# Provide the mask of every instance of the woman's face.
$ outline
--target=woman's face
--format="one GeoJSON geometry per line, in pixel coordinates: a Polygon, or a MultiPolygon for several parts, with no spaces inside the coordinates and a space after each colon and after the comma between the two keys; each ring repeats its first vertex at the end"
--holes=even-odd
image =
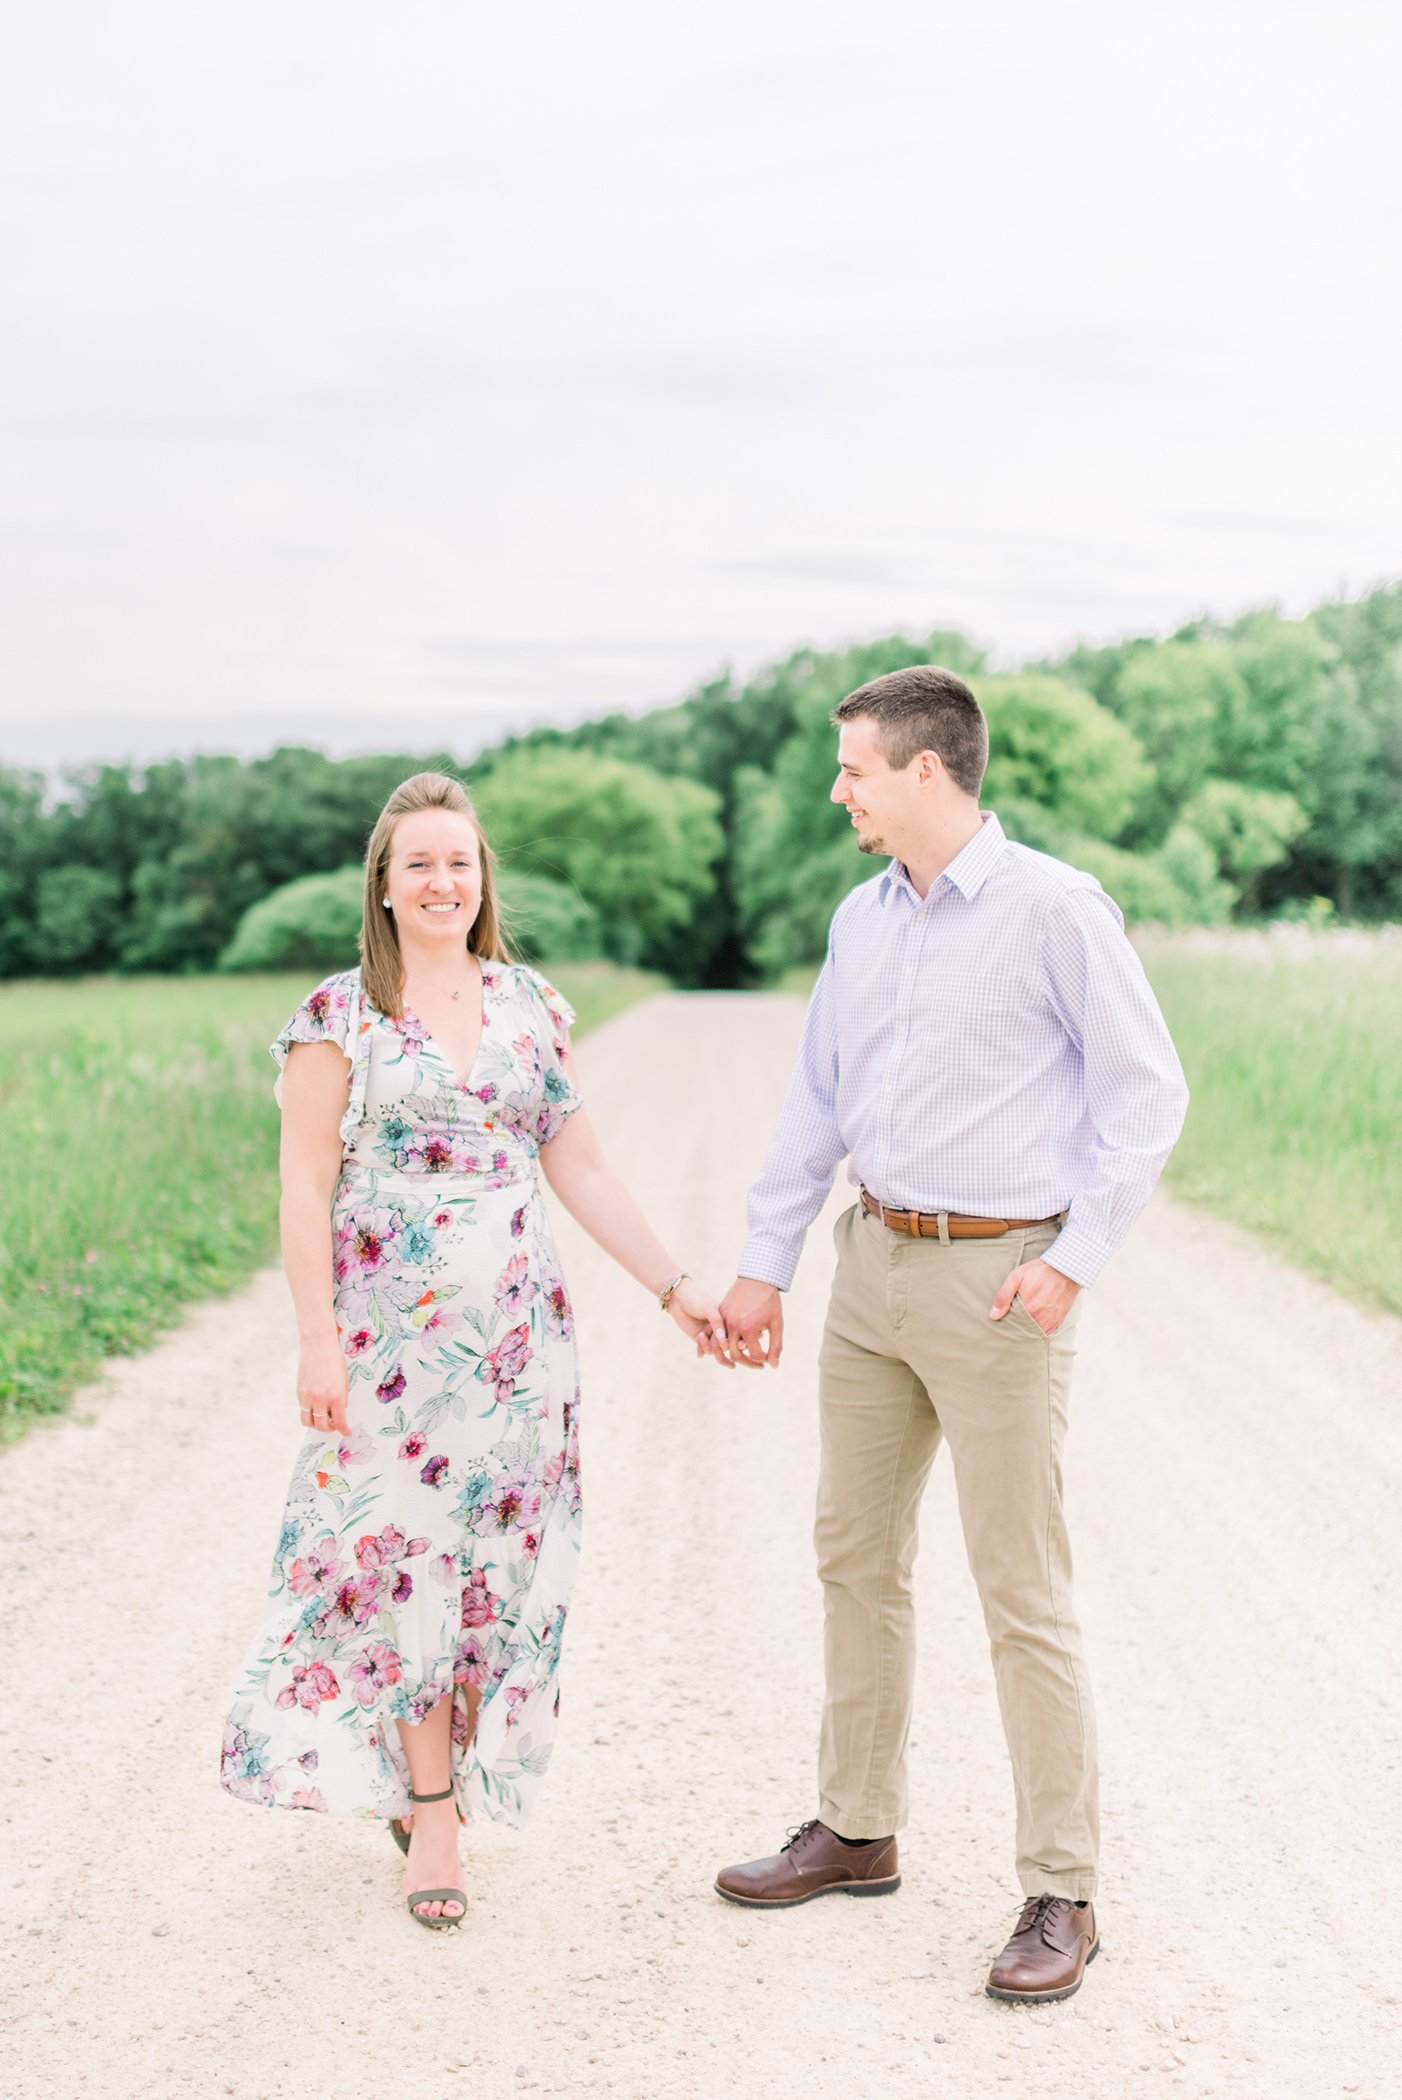
{"type": "Polygon", "coordinates": [[[412,949],[423,946],[463,950],[482,903],[482,874],[480,848],[475,825],[468,817],[452,811],[436,809],[409,814],[398,822],[393,837],[386,887],[402,946],[412,949]]]}

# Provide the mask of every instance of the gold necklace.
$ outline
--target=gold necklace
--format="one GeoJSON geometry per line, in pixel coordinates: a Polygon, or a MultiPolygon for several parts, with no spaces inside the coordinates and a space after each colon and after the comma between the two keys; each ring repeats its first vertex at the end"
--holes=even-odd
{"type": "MultiPolygon", "coordinates": [[[[471,975],[471,962],[469,967],[457,989],[446,994],[449,998],[455,1001],[459,1000],[471,975]]],[[[440,993],[444,989],[433,984],[431,980],[425,978],[418,981],[429,984],[430,988],[440,993]]],[[[405,973],[410,976],[417,973],[405,973]]]]}

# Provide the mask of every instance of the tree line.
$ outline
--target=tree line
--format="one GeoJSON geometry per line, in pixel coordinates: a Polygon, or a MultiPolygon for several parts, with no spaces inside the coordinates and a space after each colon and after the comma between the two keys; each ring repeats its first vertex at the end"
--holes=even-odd
{"type": "Polygon", "coordinates": [[[462,765],[447,753],[335,759],[293,747],[253,761],[206,755],[142,767],[106,765],[70,771],[56,796],[42,775],[0,768],[0,976],[99,970],[179,972],[341,960],[356,921],[355,876],[368,830],[389,791],[409,773],[432,765],[465,779],[501,856],[507,909],[528,954],[608,955],[698,986],[752,983],[821,956],[830,914],[850,886],[870,875],[842,811],[828,802],[836,749],[828,711],[853,686],[904,664],[940,661],[970,680],[989,717],[992,753],[983,799],[1016,838],[1094,871],[1132,919],[1199,924],[1273,916],[1378,920],[1402,915],[1402,583],[1325,604],[1300,621],[1262,610],[1231,623],[1194,620],[1167,638],[1139,637],[998,673],[962,633],[892,636],[837,652],[799,651],[744,682],[723,676],[674,706],[514,736],[462,765]]]}

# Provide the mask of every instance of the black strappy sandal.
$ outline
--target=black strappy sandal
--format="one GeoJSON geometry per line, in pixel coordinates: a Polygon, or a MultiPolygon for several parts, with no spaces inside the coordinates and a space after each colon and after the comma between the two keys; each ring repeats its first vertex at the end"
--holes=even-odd
{"type": "MultiPolygon", "coordinates": [[[[466,1892],[459,1888],[434,1888],[414,1891],[406,1897],[406,1905],[414,1919],[427,1929],[438,1930],[459,1925],[466,1919],[466,1892]],[[415,1906],[434,1901],[456,1901],[461,1907],[461,1914],[456,1917],[423,1915],[415,1906]]],[[[455,1791],[451,1784],[447,1789],[428,1795],[419,1795],[410,1788],[410,1800],[419,1804],[428,1804],[452,1798],[455,1791]]],[[[391,1819],[391,1835],[407,1858],[411,1838],[397,1819],[391,1819]]]]}

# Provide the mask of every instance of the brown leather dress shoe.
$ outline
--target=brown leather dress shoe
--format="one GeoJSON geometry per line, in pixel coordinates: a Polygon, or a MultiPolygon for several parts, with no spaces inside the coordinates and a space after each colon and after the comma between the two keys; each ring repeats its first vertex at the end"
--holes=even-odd
{"type": "Polygon", "coordinates": [[[848,1846],[820,1821],[812,1819],[792,1830],[780,1854],[723,1869],[714,1885],[719,1894],[732,1902],[757,1907],[791,1907],[827,1893],[844,1892],[854,1896],[876,1896],[894,1892],[900,1885],[896,1840],[893,1836],[860,1846],[848,1846]]]}
{"type": "Polygon", "coordinates": [[[1045,2002],[1067,1998],[1079,1990],[1086,1966],[1100,1949],[1092,1904],[1079,1907],[1067,1899],[1045,1894],[1027,1899],[1014,1932],[991,1971],[985,1988],[988,1996],[1004,2000],[1045,2002]]]}

